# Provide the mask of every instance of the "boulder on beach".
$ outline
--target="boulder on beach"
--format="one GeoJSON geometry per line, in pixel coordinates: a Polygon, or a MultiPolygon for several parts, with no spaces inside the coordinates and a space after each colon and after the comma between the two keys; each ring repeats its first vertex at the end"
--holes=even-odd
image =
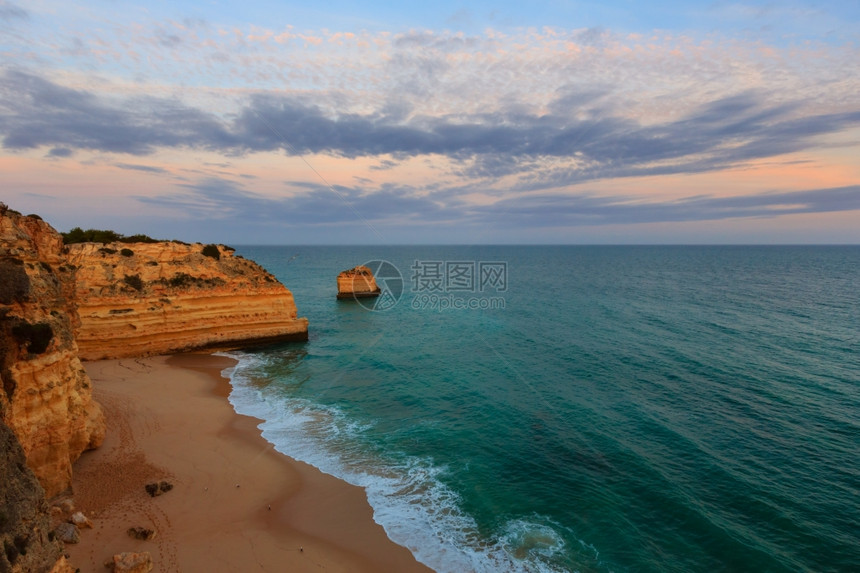
{"type": "Polygon", "coordinates": [[[119,554],[114,555],[112,561],[107,563],[112,566],[113,573],[149,573],[154,567],[150,552],[142,552],[138,553],[132,552],[124,552],[119,554]]]}
{"type": "Polygon", "coordinates": [[[146,484],[145,486],[145,490],[151,497],[155,497],[160,495],[169,491],[173,488],[172,484],[166,481],[159,481],[161,482],[146,484]]]}
{"type": "Polygon", "coordinates": [[[71,544],[75,544],[80,542],[79,529],[74,523],[60,523],[54,530],[55,536],[64,543],[71,544]]]}
{"type": "Polygon", "coordinates": [[[156,536],[156,532],[154,530],[142,527],[132,527],[127,530],[127,534],[131,537],[142,540],[147,541],[152,540],[156,536]]]}

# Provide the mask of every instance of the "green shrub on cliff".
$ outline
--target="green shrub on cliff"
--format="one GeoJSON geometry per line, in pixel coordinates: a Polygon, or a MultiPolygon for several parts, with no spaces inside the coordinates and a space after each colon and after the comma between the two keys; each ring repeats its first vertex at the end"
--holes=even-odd
{"type": "Polygon", "coordinates": [[[220,251],[217,245],[213,244],[208,244],[202,248],[202,254],[209,257],[214,259],[219,260],[221,255],[220,256],[220,251]]]}
{"type": "Polygon", "coordinates": [[[129,286],[133,288],[138,291],[142,291],[144,285],[142,280],[138,273],[134,275],[124,275],[123,281],[129,286]]]}
{"type": "Polygon", "coordinates": [[[65,244],[71,244],[87,242],[101,243],[104,244],[113,242],[134,243],[153,243],[159,241],[143,234],[137,234],[129,236],[125,236],[112,230],[104,230],[92,229],[84,230],[79,227],[76,227],[67,232],[61,233],[65,244]]]}
{"type": "Polygon", "coordinates": [[[167,281],[167,283],[170,287],[177,288],[186,287],[190,285],[194,282],[195,278],[191,276],[186,273],[181,272],[176,274],[167,281]]]}
{"type": "Polygon", "coordinates": [[[94,242],[103,244],[118,241],[121,235],[111,230],[105,230],[89,229],[85,231],[79,227],[75,227],[66,233],[62,233],[63,239],[65,244],[72,244],[86,242],[94,242]]]}
{"type": "Polygon", "coordinates": [[[20,216],[22,214],[20,212],[10,208],[4,203],[0,201],[0,216],[4,215],[7,213],[20,216]]]}
{"type": "Polygon", "coordinates": [[[121,238],[120,241],[126,243],[151,243],[160,242],[159,240],[150,237],[144,234],[137,234],[121,238]]]}
{"type": "Polygon", "coordinates": [[[152,282],[164,284],[172,288],[181,289],[186,289],[194,287],[201,288],[207,288],[219,286],[224,286],[225,280],[219,277],[209,278],[195,277],[183,272],[180,272],[175,274],[169,279],[162,278],[152,282]]]}

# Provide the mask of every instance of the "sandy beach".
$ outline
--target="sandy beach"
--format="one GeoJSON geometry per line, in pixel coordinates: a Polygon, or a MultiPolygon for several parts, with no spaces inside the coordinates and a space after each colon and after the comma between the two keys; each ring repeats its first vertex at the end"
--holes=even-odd
{"type": "Polygon", "coordinates": [[[183,354],[139,359],[111,360],[84,364],[93,381],[95,397],[105,409],[109,431],[103,447],[83,454],[76,464],[73,485],[75,505],[91,519],[95,528],[81,530],[81,543],[67,546],[71,563],[83,573],[104,571],[104,562],[117,552],[150,551],[157,572],[314,571],[431,571],[416,561],[408,550],[391,542],[373,518],[364,491],[276,452],[257,430],[258,419],[237,415],[228,402],[229,382],[219,372],[233,363],[232,359],[204,354],[183,354]],[[173,490],[154,498],[145,493],[144,485],[161,479],[173,483],[173,490]],[[126,533],[132,526],[156,530],[156,537],[148,541],[134,539],[126,533]]]}

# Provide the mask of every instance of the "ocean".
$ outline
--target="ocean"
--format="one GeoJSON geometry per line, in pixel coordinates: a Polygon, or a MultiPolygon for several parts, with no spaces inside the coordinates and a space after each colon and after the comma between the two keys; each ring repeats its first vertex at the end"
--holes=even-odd
{"type": "Polygon", "coordinates": [[[294,293],[300,315],[310,320],[309,340],[230,354],[240,361],[231,371],[231,403],[238,412],[262,418],[263,436],[283,453],[366,489],[376,519],[394,541],[409,548],[418,559],[438,572],[720,572],[860,572],[860,247],[814,246],[530,246],[244,247],[236,252],[265,266],[294,293]],[[382,277],[383,296],[358,302],[335,300],[337,273],[365,262],[382,277]]]}

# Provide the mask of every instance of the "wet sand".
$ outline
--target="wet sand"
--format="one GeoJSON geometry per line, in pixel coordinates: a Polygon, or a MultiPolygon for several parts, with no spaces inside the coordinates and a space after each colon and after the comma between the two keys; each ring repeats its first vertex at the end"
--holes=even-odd
{"type": "Polygon", "coordinates": [[[236,414],[227,400],[230,382],[219,374],[235,362],[230,358],[199,354],[178,355],[84,363],[94,385],[94,397],[103,405],[109,432],[101,448],[84,454],[75,464],[73,486],[75,505],[91,519],[95,528],[81,530],[81,543],[67,546],[72,566],[84,573],[105,571],[104,562],[123,551],[150,551],[157,572],[314,571],[372,572],[385,571],[429,571],[406,549],[389,540],[381,526],[374,522],[364,491],[276,452],[260,435],[257,419],[236,414]],[[173,490],[152,499],[145,491],[145,484],[162,480],[173,483],[173,490]],[[131,526],[156,530],[156,537],[149,541],[135,540],[126,533],[131,526]]]}

